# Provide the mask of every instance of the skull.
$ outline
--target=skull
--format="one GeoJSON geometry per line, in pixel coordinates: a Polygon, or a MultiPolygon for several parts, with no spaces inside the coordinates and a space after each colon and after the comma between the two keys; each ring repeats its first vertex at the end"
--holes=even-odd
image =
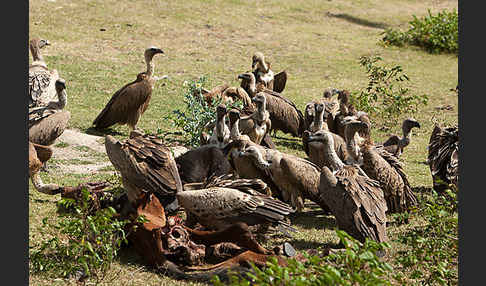
{"type": "Polygon", "coordinates": [[[167,249],[170,253],[168,258],[177,264],[190,265],[190,266],[203,264],[202,263],[205,256],[205,246],[197,244],[190,240],[189,233],[180,225],[174,225],[170,230],[165,237],[167,241],[167,249]]]}

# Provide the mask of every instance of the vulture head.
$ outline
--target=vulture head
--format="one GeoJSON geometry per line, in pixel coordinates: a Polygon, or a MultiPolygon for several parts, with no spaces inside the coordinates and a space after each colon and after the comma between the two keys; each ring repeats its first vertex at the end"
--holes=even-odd
{"type": "Polygon", "coordinates": [[[348,90],[339,90],[338,93],[338,100],[343,104],[348,104],[349,102],[349,98],[350,94],[348,90]]]}
{"type": "Polygon", "coordinates": [[[360,121],[356,120],[350,120],[345,123],[345,138],[352,138],[356,132],[361,133],[366,132],[368,129],[368,124],[365,122],[360,121]]]}
{"type": "Polygon", "coordinates": [[[250,72],[245,72],[247,73],[243,73],[238,75],[238,79],[247,80],[245,81],[251,82],[256,80],[255,76],[254,74],[250,72]]]}
{"type": "Polygon", "coordinates": [[[43,60],[42,55],[41,57],[40,49],[48,45],[50,45],[49,41],[44,39],[35,38],[30,40],[29,45],[30,50],[34,61],[43,60]]]}
{"type": "Polygon", "coordinates": [[[320,142],[324,144],[326,146],[333,146],[334,142],[334,140],[330,132],[325,130],[320,130],[308,136],[308,142],[320,142]]]}
{"type": "Polygon", "coordinates": [[[256,146],[249,146],[239,152],[239,156],[243,157],[247,157],[253,160],[257,166],[263,169],[267,168],[271,166],[271,162],[267,162],[263,157],[262,153],[260,152],[256,146]]]}
{"type": "Polygon", "coordinates": [[[419,128],[421,127],[419,123],[419,122],[412,118],[408,118],[403,121],[402,128],[405,132],[406,131],[410,132],[411,129],[415,127],[419,128]]]}
{"type": "Polygon", "coordinates": [[[315,115],[317,116],[323,113],[325,109],[324,103],[316,103],[314,106],[315,111],[315,115]]]}
{"type": "Polygon", "coordinates": [[[264,62],[264,55],[260,52],[256,52],[252,57],[252,71],[254,71],[258,65],[263,66],[264,62]]]}
{"type": "Polygon", "coordinates": [[[236,109],[231,109],[228,113],[228,114],[230,125],[231,128],[235,122],[240,119],[240,112],[236,109]]]}
{"type": "Polygon", "coordinates": [[[58,94],[60,94],[64,89],[65,91],[66,86],[65,84],[65,80],[61,78],[58,78],[55,83],[55,87],[58,94]]]}
{"type": "Polygon", "coordinates": [[[146,62],[150,62],[155,54],[161,54],[165,53],[159,48],[154,46],[151,46],[146,49],[144,53],[145,60],[146,62]]]}
{"type": "Polygon", "coordinates": [[[258,94],[252,98],[252,102],[254,102],[256,104],[257,108],[264,107],[266,106],[266,97],[261,93],[258,94]]]}
{"type": "Polygon", "coordinates": [[[339,93],[339,90],[338,90],[334,88],[327,88],[329,89],[325,89],[323,93],[323,97],[326,98],[330,98],[335,94],[339,93]]]}
{"type": "Polygon", "coordinates": [[[218,121],[219,121],[226,115],[227,111],[227,109],[225,105],[223,104],[219,104],[221,105],[218,105],[216,109],[217,117],[218,121]]]}

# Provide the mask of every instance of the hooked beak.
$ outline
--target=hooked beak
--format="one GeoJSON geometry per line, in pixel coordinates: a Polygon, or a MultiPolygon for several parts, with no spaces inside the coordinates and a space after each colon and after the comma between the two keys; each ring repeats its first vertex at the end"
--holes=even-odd
{"type": "Polygon", "coordinates": [[[257,63],[258,62],[254,61],[252,63],[252,70],[255,70],[257,63]]]}

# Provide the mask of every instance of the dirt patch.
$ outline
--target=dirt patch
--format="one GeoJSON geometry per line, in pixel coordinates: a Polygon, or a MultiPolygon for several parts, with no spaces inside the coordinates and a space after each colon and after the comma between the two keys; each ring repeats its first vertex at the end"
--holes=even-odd
{"type": "Polygon", "coordinates": [[[66,173],[78,173],[78,174],[99,172],[103,168],[111,166],[111,163],[106,155],[103,137],[83,133],[77,130],[67,129],[63,133],[52,146],[53,152],[52,160],[55,162],[56,168],[66,173]]]}

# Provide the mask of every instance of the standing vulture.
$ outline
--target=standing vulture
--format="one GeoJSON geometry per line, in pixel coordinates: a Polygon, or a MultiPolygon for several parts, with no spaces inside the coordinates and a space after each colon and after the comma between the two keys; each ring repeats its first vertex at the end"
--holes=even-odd
{"type": "Polygon", "coordinates": [[[368,137],[360,147],[360,152],[362,155],[362,168],[369,177],[378,181],[384,193],[387,204],[389,213],[398,213],[408,211],[413,206],[417,204],[417,200],[412,190],[406,174],[403,169],[402,163],[397,158],[387,151],[382,148],[373,145],[371,138],[368,137]]]}
{"type": "Polygon", "coordinates": [[[430,138],[428,148],[428,156],[427,161],[432,175],[433,183],[433,187],[436,192],[440,193],[449,188],[449,184],[453,184],[458,188],[459,168],[458,170],[459,162],[459,149],[458,151],[459,143],[459,131],[457,126],[440,128],[442,127],[435,125],[430,138]]]}
{"type": "Polygon", "coordinates": [[[403,149],[410,144],[411,138],[411,130],[415,127],[420,128],[419,122],[412,118],[408,118],[403,121],[402,126],[402,133],[403,135],[401,139],[398,135],[392,135],[382,144],[385,150],[386,150],[395,156],[400,157],[403,152],[403,149]]]}
{"type": "Polygon", "coordinates": [[[256,105],[256,109],[251,115],[242,117],[239,118],[239,129],[241,134],[249,136],[250,140],[258,144],[260,144],[265,136],[271,128],[271,124],[270,115],[266,108],[266,98],[263,93],[260,93],[251,99],[256,105]]]}
{"type": "Polygon", "coordinates": [[[216,109],[216,123],[213,129],[213,133],[208,140],[208,144],[217,145],[215,146],[221,147],[225,145],[229,142],[230,138],[230,130],[226,123],[226,116],[227,110],[225,104],[219,104],[216,109]]]}
{"type": "Polygon", "coordinates": [[[321,198],[326,202],[336,219],[337,226],[358,240],[362,242],[367,238],[380,242],[387,241],[386,228],[386,215],[387,205],[383,193],[378,182],[362,175],[361,170],[355,166],[349,165],[345,165],[339,158],[333,148],[333,137],[331,132],[323,132],[318,134],[325,151],[325,165],[321,171],[319,181],[319,193],[321,198]]]}
{"type": "Polygon", "coordinates": [[[304,118],[302,113],[293,102],[283,96],[279,93],[266,88],[260,84],[257,86],[255,76],[252,72],[248,73],[239,74],[238,78],[243,80],[241,81],[242,86],[248,86],[246,91],[250,97],[254,97],[257,93],[262,92],[266,98],[266,106],[269,113],[273,131],[274,130],[280,130],[285,133],[289,133],[296,137],[300,137],[304,129],[304,118]]]}
{"type": "Polygon", "coordinates": [[[49,41],[42,39],[36,39],[31,40],[29,44],[33,60],[33,61],[29,66],[29,108],[46,106],[51,101],[55,99],[56,95],[55,83],[59,76],[58,71],[54,69],[53,70],[49,70],[46,63],[43,58],[40,51],[44,46],[50,45],[49,41]]]}
{"type": "Polygon", "coordinates": [[[146,49],[144,54],[147,67],[146,71],[138,74],[136,80],[127,84],[117,91],[113,95],[102,111],[100,113],[93,122],[96,129],[102,129],[107,128],[115,124],[127,124],[131,130],[135,130],[138,122],[141,116],[147,109],[150,101],[152,92],[155,82],[158,78],[154,76],[154,64],[152,60],[155,55],[164,53],[160,48],[154,47],[150,47],[146,49]]]}
{"type": "Polygon", "coordinates": [[[282,71],[276,74],[271,70],[271,64],[265,60],[264,54],[260,52],[256,52],[252,57],[252,72],[255,76],[257,84],[261,83],[267,88],[276,92],[281,93],[284,89],[286,84],[287,76],[286,71],[282,71]]]}
{"type": "Polygon", "coordinates": [[[130,202],[135,203],[140,197],[142,193],[147,192],[155,194],[165,208],[175,201],[175,197],[176,191],[182,191],[182,184],[175,161],[170,148],[165,145],[162,140],[151,135],[143,135],[133,136],[134,132],[132,132],[130,138],[122,142],[109,135],[105,136],[105,144],[106,152],[115,169],[121,173],[123,185],[127,192],[127,196],[130,202]]]}
{"type": "Polygon", "coordinates": [[[28,126],[29,128],[29,141],[42,145],[51,145],[64,131],[67,127],[68,122],[70,118],[70,112],[66,110],[63,110],[67,102],[67,97],[65,81],[59,77],[55,84],[56,92],[58,97],[58,101],[50,101],[47,106],[31,108],[29,110],[28,126]]]}

